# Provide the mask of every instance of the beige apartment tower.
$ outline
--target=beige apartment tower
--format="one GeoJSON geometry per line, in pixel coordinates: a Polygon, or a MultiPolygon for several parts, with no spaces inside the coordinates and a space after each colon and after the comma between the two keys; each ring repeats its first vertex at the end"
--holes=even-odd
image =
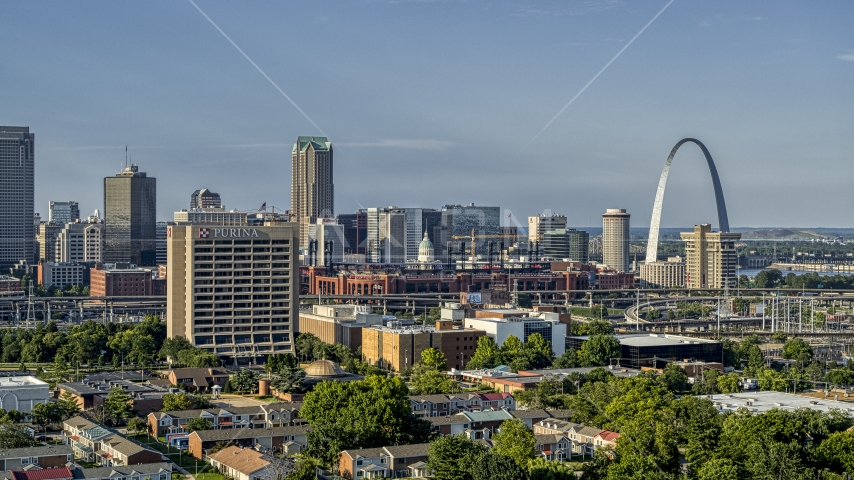
{"type": "Polygon", "coordinates": [[[331,142],[325,137],[300,136],[292,148],[292,170],[291,213],[300,224],[300,246],[307,247],[309,234],[308,226],[316,224],[318,218],[334,218],[333,150],[331,142]]]}
{"type": "Polygon", "coordinates": [[[639,270],[640,270],[641,288],[659,288],[682,287],[685,285],[686,270],[685,264],[682,258],[678,257],[670,257],[665,261],[659,261],[641,264],[639,270]]]}
{"type": "Polygon", "coordinates": [[[735,244],[741,239],[741,233],[712,232],[710,224],[696,225],[693,232],[683,232],[679,234],[685,243],[686,257],[686,287],[691,288],[716,288],[735,287],[737,278],[737,256],[735,244]]]}
{"type": "Polygon", "coordinates": [[[234,227],[207,224],[171,225],[167,226],[167,333],[169,337],[184,336],[194,345],[224,357],[230,362],[246,363],[253,358],[264,357],[273,353],[293,352],[293,345],[298,319],[298,226],[294,223],[268,223],[263,226],[248,226],[234,227]]]}
{"type": "Polygon", "coordinates": [[[630,263],[630,251],[629,247],[630,235],[630,216],[625,209],[607,209],[603,216],[602,250],[603,258],[603,263],[609,267],[619,272],[628,272],[630,263]]]}

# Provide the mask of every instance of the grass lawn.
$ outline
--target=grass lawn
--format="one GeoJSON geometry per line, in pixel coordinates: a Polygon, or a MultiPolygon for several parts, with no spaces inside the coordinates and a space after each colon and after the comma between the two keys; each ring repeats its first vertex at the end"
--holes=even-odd
{"type": "MultiPolygon", "coordinates": [[[[193,474],[197,471],[201,472],[206,471],[210,472],[213,468],[207,463],[201,460],[197,460],[186,452],[182,453],[176,448],[167,447],[167,445],[145,435],[139,435],[132,438],[164,454],[173,462],[193,474]]],[[[202,473],[198,476],[194,475],[197,479],[210,475],[214,475],[203,480],[223,480],[222,475],[215,473],[202,473]]]]}

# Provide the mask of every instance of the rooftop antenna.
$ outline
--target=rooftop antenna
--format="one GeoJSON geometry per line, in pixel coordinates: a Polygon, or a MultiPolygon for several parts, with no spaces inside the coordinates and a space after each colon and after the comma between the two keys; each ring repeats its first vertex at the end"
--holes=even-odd
{"type": "Polygon", "coordinates": [[[128,147],[126,144],[126,158],[125,167],[129,166],[128,165],[128,147]]]}

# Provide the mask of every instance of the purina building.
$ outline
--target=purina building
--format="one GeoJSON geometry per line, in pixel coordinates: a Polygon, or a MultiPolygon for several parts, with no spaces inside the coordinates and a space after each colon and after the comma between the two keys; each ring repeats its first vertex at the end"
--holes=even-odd
{"type": "Polygon", "coordinates": [[[264,357],[272,353],[293,352],[293,344],[298,318],[298,223],[268,223],[263,226],[247,226],[237,227],[198,224],[169,226],[167,232],[167,331],[169,337],[183,336],[196,346],[211,351],[231,361],[237,360],[246,364],[251,358],[264,357]]]}

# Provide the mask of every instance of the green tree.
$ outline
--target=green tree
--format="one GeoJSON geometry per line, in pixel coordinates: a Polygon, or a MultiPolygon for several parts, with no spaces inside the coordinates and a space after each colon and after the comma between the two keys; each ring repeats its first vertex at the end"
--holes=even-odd
{"type": "Polygon", "coordinates": [[[493,453],[506,456],[512,459],[521,467],[527,467],[528,461],[534,457],[534,450],[536,446],[536,440],[532,431],[521,419],[513,419],[504,421],[501,425],[498,432],[493,435],[493,453]]]}
{"type": "Polygon", "coordinates": [[[305,454],[319,459],[327,465],[332,463],[340,451],[352,448],[373,448],[390,445],[401,445],[427,441],[430,435],[430,426],[428,422],[417,418],[412,414],[409,398],[409,390],[400,378],[391,378],[372,376],[361,381],[349,382],[322,382],[305,396],[299,415],[313,425],[308,435],[308,447],[305,454]]]}
{"type": "Polygon", "coordinates": [[[25,431],[23,426],[13,423],[3,422],[5,423],[0,423],[0,449],[8,449],[32,447],[39,444],[25,431]]]}
{"type": "Polygon", "coordinates": [[[696,379],[691,389],[693,394],[698,395],[711,395],[720,393],[717,383],[718,379],[721,374],[718,370],[712,369],[704,369],[701,376],[696,379]]]}
{"type": "Polygon", "coordinates": [[[660,319],[662,315],[660,310],[654,307],[650,307],[645,311],[645,316],[646,320],[648,320],[652,321],[660,319]]]}
{"type": "Polygon", "coordinates": [[[765,270],[761,270],[754,278],[754,283],[757,288],[767,288],[779,285],[782,279],[782,274],[779,270],[773,269],[767,269],[765,270]]]}
{"type": "Polygon", "coordinates": [[[783,347],[782,354],[783,358],[788,359],[804,360],[807,362],[811,360],[813,356],[813,351],[809,344],[804,340],[800,338],[793,338],[786,341],[783,347]]]}
{"type": "Polygon", "coordinates": [[[72,417],[80,412],[80,407],[74,395],[70,391],[65,391],[56,402],[61,415],[61,421],[72,417]]]}
{"type": "Polygon", "coordinates": [[[511,458],[492,451],[480,456],[473,465],[472,476],[472,480],[529,480],[527,469],[520,466],[511,458]]]}
{"type": "Polygon", "coordinates": [[[740,377],[735,373],[732,373],[724,375],[719,375],[717,378],[717,389],[722,393],[735,393],[743,390],[740,385],[740,377]]]}
{"type": "Polygon", "coordinates": [[[538,457],[529,461],[528,465],[529,477],[530,480],[577,480],[573,469],[560,462],[546,460],[544,457],[538,457]]]}
{"type": "Polygon", "coordinates": [[[822,464],[826,465],[836,472],[854,472],[854,431],[847,431],[833,433],[819,445],[817,452],[822,464]]]}
{"type": "Polygon", "coordinates": [[[255,371],[247,369],[242,369],[232,377],[235,389],[242,392],[253,392],[257,385],[261,375],[255,371]]]}
{"type": "Polygon", "coordinates": [[[552,368],[558,369],[575,368],[581,366],[578,357],[578,352],[574,349],[567,349],[561,356],[555,359],[552,365],[552,368]]]}
{"type": "Polygon", "coordinates": [[[620,342],[612,335],[600,335],[592,336],[582,344],[579,356],[580,363],[584,366],[604,366],[609,364],[610,359],[622,357],[620,342]]]}
{"type": "Polygon", "coordinates": [[[743,478],[739,471],[738,467],[732,460],[725,458],[716,458],[704,463],[698,470],[697,475],[698,480],[739,480],[743,478]]]}
{"type": "Polygon", "coordinates": [[[499,349],[498,362],[504,364],[508,364],[520,354],[523,349],[523,345],[520,339],[514,335],[510,334],[505,340],[499,349]]]}
{"type": "Polygon", "coordinates": [[[167,338],[164,340],[159,352],[159,356],[173,363],[178,363],[179,359],[179,353],[184,350],[191,350],[195,347],[183,336],[176,336],[171,338],[167,338]]]}
{"type": "Polygon", "coordinates": [[[476,349],[474,353],[467,363],[467,368],[472,369],[491,368],[497,365],[499,353],[498,347],[496,345],[494,339],[486,335],[478,337],[476,349]]]}
{"type": "Polygon", "coordinates": [[[590,336],[599,335],[614,335],[614,330],[612,325],[609,321],[601,320],[593,320],[586,324],[587,328],[586,334],[590,336]]]}
{"type": "Polygon", "coordinates": [[[180,392],[178,393],[172,393],[163,395],[163,402],[162,411],[177,411],[188,410],[192,408],[193,404],[191,397],[186,393],[180,392]]]}
{"type": "Polygon", "coordinates": [[[549,367],[553,362],[555,357],[552,349],[551,342],[546,340],[539,332],[535,332],[530,335],[524,345],[521,354],[525,357],[528,364],[528,368],[540,369],[549,367]]]}
{"type": "Polygon", "coordinates": [[[846,369],[835,369],[828,372],[825,377],[826,381],[834,385],[845,386],[854,384],[854,371],[846,369]]]}
{"type": "Polygon", "coordinates": [[[443,352],[435,348],[428,348],[421,352],[421,362],[424,367],[440,371],[447,370],[447,361],[443,352]]]}
{"type": "Polygon", "coordinates": [[[133,434],[138,435],[148,432],[149,428],[147,423],[144,418],[138,417],[133,417],[128,420],[127,424],[127,428],[128,432],[133,432],[133,434]]]}
{"type": "Polygon", "coordinates": [[[132,397],[128,394],[120,387],[114,387],[107,396],[104,402],[104,409],[107,416],[115,421],[120,421],[133,416],[131,409],[132,397]]]}
{"type": "Polygon", "coordinates": [[[299,458],[294,466],[294,469],[285,476],[284,480],[315,480],[318,478],[317,473],[317,468],[320,466],[316,459],[304,456],[299,458]]]}
{"type": "Polygon", "coordinates": [[[452,378],[436,369],[427,367],[419,363],[414,367],[410,385],[414,393],[419,395],[446,394],[457,393],[460,391],[459,384],[452,378]]]}
{"type": "Polygon", "coordinates": [[[303,383],[306,376],[305,370],[298,367],[291,367],[290,364],[281,364],[278,368],[271,382],[272,388],[278,392],[285,393],[301,393],[306,390],[303,383]]]}
{"type": "Polygon", "coordinates": [[[43,428],[52,423],[58,422],[61,418],[61,414],[55,403],[47,402],[49,403],[41,403],[33,406],[30,413],[30,417],[33,424],[43,428]]]}
{"type": "Polygon", "coordinates": [[[443,436],[436,439],[429,445],[427,466],[433,477],[437,480],[473,480],[472,469],[475,462],[485,453],[485,449],[482,445],[471,440],[461,434],[443,436]]]}
{"type": "Polygon", "coordinates": [[[659,382],[671,391],[678,393],[687,390],[688,386],[688,376],[684,369],[672,363],[668,363],[665,367],[663,374],[658,377],[659,382]]]}
{"type": "Polygon", "coordinates": [[[187,428],[190,432],[202,430],[210,430],[212,427],[212,423],[209,421],[201,417],[191,418],[187,423],[187,428]]]}

